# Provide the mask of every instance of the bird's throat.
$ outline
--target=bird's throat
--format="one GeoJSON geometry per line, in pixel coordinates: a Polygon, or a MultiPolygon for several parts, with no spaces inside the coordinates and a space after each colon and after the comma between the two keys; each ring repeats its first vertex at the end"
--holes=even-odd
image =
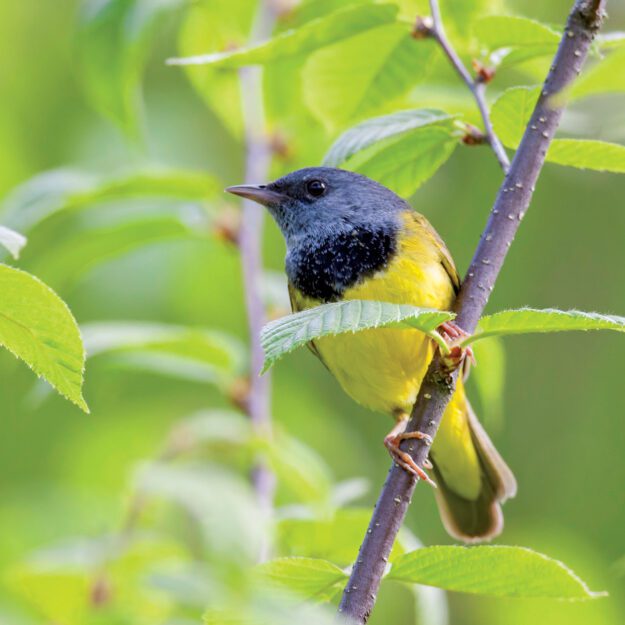
{"type": "Polygon", "coordinates": [[[389,225],[376,228],[370,227],[355,227],[347,231],[321,238],[310,237],[301,240],[287,251],[286,270],[290,283],[305,296],[325,303],[340,300],[345,291],[388,266],[396,253],[398,234],[397,228],[389,225]]]}

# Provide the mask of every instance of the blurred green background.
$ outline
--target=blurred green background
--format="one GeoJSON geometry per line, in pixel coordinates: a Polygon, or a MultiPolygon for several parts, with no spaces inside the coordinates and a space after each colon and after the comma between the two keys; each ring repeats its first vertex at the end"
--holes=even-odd
{"type": "MultiPolygon", "coordinates": [[[[623,337],[607,334],[566,334],[508,338],[506,386],[502,418],[486,425],[520,482],[518,496],[505,505],[506,529],[499,542],[534,548],[566,562],[595,589],[608,589],[610,598],[585,604],[487,599],[449,595],[453,625],[578,624],[619,625],[625,620],[625,503],[623,337]]],[[[8,583],[0,598],[0,623],[42,622],[10,584],[11,572],[30,552],[72,536],[96,536],[119,527],[128,495],[128,484],[136,463],[155,455],[174,421],[196,410],[226,403],[212,386],[114,367],[105,357],[88,362],[85,395],[92,412],[87,416],[61,398],[44,393],[24,364],[0,350],[0,576],[8,583]]],[[[162,26],[150,57],[145,80],[146,129],[144,145],[131,145],[115,126],[92,111],[78,79],[80,54],[75,41],[77,0],[2,2],[0,8],[0,196],[42,171],[66,166],[103,174],[146,162],[213,172],[224,186],[243,179],[243,146],[204,105],[179,69],[164,66],[163,59],[176,54],[177,18],[162,26]]],[[[204,237],[179,236],[128,249],[69,278],[58,259],[91,229],[105,227],[116,213],[141,210],[153,200],[137,200],[131,207],[108,203],[82,214],[63,216],[34,233],[19,265],[41,277],[66,300],[79,323],[110,320],[138,320],[210,327],[247,339],[238,253],[234,246],[204,237]]],[[[625,241],[625,177],[545,166],[532,205],[489,304],[490,311],[526,305],[625,314],[623,245],[625,241]]],[[[363,476],[371,483],[365,504],[373,504],[390,462],[380,442],[390,423],[354,405],[320,364],[302,349],[275,368],[273,399],[275,421],[317,451],[331,467],[337,480],[363,476]]],[[[488,149],[457,149],[450,162],[413,197],[413,205],[428,217],[446,241],[462,274],[467,265],[502,177],[488,149]]],[[[449,543],[428,488],[418,488],[407,523],[425,544],[449,543]]],[[[587,135],[625,141],[624,97],[615,95],[585,104],[587,110],[596,107],[587,135]]],[[[558,0],[535,6],[516,0],[507,7],[551,23],[561,23],[571,2],[558,0]]],[[[281,271],[284,249],[275,225],[268,222],[265,243],[266,266],[281,271]]],[[[382,600],[374,616],[375,623],[409,623],[402,601],[382,600]]],[[[609,30],[625,29],[625,6],[613,2],[609,30]]],[[[314,129],[318,160],[334,137],[319,126],[314,129]]],[[[296,159],[277,164],[276,171],[303,164],[296,159]]],[[[575,126],[573,113],[564,129],[575,126]]]]}

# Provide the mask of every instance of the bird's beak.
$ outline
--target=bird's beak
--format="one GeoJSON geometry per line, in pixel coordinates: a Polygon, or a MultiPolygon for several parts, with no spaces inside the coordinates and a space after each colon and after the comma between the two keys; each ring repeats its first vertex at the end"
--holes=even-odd
{"type": "Polygon", "coordinates": [[[282,203],[286,198],[285,196],[275,191],[269,189],[264,185],[235,185],[224,189],[228,192],[256,202],[265,206],[270,206],[282,203]]]}

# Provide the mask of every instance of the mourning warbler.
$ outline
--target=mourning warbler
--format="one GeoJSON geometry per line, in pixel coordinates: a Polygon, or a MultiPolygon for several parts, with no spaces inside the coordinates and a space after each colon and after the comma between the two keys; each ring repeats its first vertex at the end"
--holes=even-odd
{"type": "MultiPolygon", "coordinates": [[[[269,184],[230,186],[227,191],[265,205],[278,225],[287,243],[286,270],[292,307],[296,312],[326,303],[352,299],[371,300],[450,310],[459,287],[459,278],[450,254],[442,240],[427,220],[391,190],[362,175],[334,168],[314,167],[295,171],[269,184]]],[[[441,517],[448,532],[454,537],[469,542],[493,538],[501,532],[503,522],[500,504],[516,492],[516,480],[477,419],[466,397],[463,382],[459,381],[454,395],[446,410],[430,453],[441,517]]],[[[397,464],[424,477],[423,472],[398,446],[408,435],[403,433],[421,382],[435,349],[432,340],[418,330],[384,328],[324,337],[313,341],[310,347],[354,400],[372,410],[388,414],[396,420],[396,425],[384,440],[397,464]]]]}

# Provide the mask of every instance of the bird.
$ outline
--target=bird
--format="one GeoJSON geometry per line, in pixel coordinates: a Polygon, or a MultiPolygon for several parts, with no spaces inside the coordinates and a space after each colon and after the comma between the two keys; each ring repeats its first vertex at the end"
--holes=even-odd
{"type": "MultiPolygon", "coordinates": [[[[461,283],[451,255],[443,241],[425,217],[415,211],[410,204],[384,185],[356,172],[330,167],[310,167],[291,172],[268,184],[230,186],[226,191],[265,206],[279,227],[286,243],[285,267],[292,310],[297,312],[328,303],[349,300],[371,300],[445,310],[451,310],[461,283]]],[[[423,438],[428,435],[405,431],[419,388],[436,347],[432,339],[416,329],[378,328],[313,339],[308,345],[349,396],[368,409],[391,416],[396,423],[383,442],[396,463],[419,478],[434,482],[437,503],[444,527],[453,538],[469,543],[493,539],[503,530],[502,502],[516,494],[516,480],[477,418],[469,402],[461,378],[444,414],[436,437],[432,443],[426,467],[419,467],[398,445],[407,438],[423,438]],[[433,471],[434,481],[429,478],[424,469],[433,471]]],[[[450,341],[463,334],[461,329],[449,322],[440,329],[450,341]]]]}

